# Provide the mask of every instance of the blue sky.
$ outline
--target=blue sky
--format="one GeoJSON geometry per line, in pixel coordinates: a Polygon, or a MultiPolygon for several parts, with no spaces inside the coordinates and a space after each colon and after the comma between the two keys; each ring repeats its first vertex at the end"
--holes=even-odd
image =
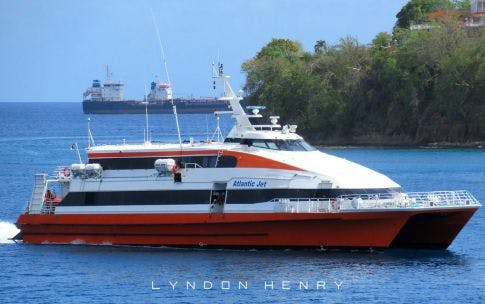
{"type": "Polygon", "coordinates": [[[164,75],[157,38],[150,12],[151,7],[159,27],[175,95],[210,96],[214,94],[210,86],[211,65],[219,53],[224,63],[226,73],[231,75],[233,87],[238,89],[244,85],[245,76],[241,71],[241,65],[274,37],[295,39],[301,42],[306,50],[312,50],[316,40],[323,39],[332,44],[337,43],[339,38],[349,35],[357,37],[361,43],[369,43],[378,32],[391,30],[395,22],[395,15],[407,1],[401,0],[358,0],[348,1],[326,0],[303,0],[299,1],[279,0],[211,0],[201,1],[189,0],[129,1],[68,1],[0,0],[0,101],[81,101],[83,91],[89,86],[94,78],[104,79],[106,64],[110,66],[115,79],[122,79],[126,85],[125,97],[142,98],[144,91],[144,82],[148,83],[157,75],[164,75]]]}

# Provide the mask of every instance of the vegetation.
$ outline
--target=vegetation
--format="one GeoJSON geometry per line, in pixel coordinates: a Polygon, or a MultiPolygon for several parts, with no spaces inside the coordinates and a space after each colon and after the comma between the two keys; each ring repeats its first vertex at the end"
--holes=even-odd
{"type": "Polygon", "coordinates": [[[249,103],[263,104],[268,107],[270,114],[279,114],[285,122],[299,124],[299,131],[316,144],[353,144],[408,145],[444,142],[461,144],[485,140],[485,28],[466,28],[463,21],[469,11],[468,1],[428,0],[412,0],[398,13],[396,25],[392,33],[378,33],[370,45],[362,45],[353,37],[342,38],[338,44],[330,46],[323,40],[316,41],[313,51],[305,51],[299,42],[286,39],[274,39],[261,49],[255,57],[245,62],[241,68],[247,73],[245,89],[249,103]],[[426,29],[410,30],[410,24],[427,24],[426,29]]]}

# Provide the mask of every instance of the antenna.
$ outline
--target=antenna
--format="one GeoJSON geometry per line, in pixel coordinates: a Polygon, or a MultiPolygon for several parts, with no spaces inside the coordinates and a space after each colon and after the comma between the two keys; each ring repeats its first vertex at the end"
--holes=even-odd
{"type": "Polygon", "coordinates": [[[72,150],[76,150],[78,158],[80,164],[84,163],[83,162],[80,155],[79,148],[77,142],[73,144],[72,144],[70,148],[72,150]]]}
{"type": "Polygon", "coordinates": [[[144,141],[145,143],[150,142],[149,133],[148,113],[148,106],[147,95],[146,80],[144,83],[145,99],[144,97],[145,105],[145,124],[144,137],[144,141]]]}
{"type": "Polygon", "coordinates": [[[206,113],[205,117],[206,123],[206,142],[209,142],[209,125],[208,120],[208,116],[206,113]]]}
{"type": "MultiPolygon", "coordinates": [[[[88,120],[87,124],[88,130],[88,147],[94,146],[95,144],[95,143],[90,126],[90,117],[88,117],[87,122],[88,120]]],[[[77,142],[76,145],[77,147],[77,142]]]]}
{"type": "Polygon", "coordinates": [[[112,75],[109,70],[109,65],[106,65],[106,82],[111,83],[112,81],[111,76],[112,78],[112,75]]]}
{"type": "Polygon", "coordinates": [[[224,138],[220,126],[220,116],[223,115],[228,114],[232,114],[235,112],[231,111],[215,111],[214,114],[216,117],[216,124],[217,122],[216,128],[212,136],[211,141],[216,135],[217,137],[217,142],[223,142],[224,138]]]}
{"type": "Polygon", "coordinates": [[[217,67],[217,69],[216,69],[214,61],[212,63],[212,77],[213,79],[212,86],[215,91],[217,84],[216,80],[224,78],[223,64],[220,62],[218,62],[217,67]]]}
{"type": "Polygon", "coordinates": [[[215,67],[215,63],[213,60],[212,65],[212,76],[213,80],[212,85],[213,90],[216,90],[216,79],[218,78],[216,72],[215,67]]]}
{"type": "Polygon", "coordinates": [[[217,73],[218,73],[217,77],[214,77],[222,82],[223,90],[223,96],[217,99],[229,101],[229,105],[232,111],[219,111],[220,114],[224,113],[231,114],[236,120],[236,124],[233,129],[234,131],[247,130],[254,131],[254,128],[249,120],[248,116],[245,111],[240,104],[240,100],[242,100],[242,97],[235,94],[232,88],[229,83],[229,76],[224,74],[224,68],[222,63],[219,63],[217,73]]]}
{"type": "Polygon", "coordinates": [[[211,139],[213,139],[216,135],[217,139],[217,142],[222,142],[223,136],[220,127],[220,118],[219,113],[215,112],[214,115],[215,113],[217,124],[217,126],[213,134],[211,139]]]}
{"type": "MultiPolygon", "coordinates": [[[[161,61],[165,70],[167,80],[169,84],[171,84],[168,71],[167,63],[165,58],[165,54],[158,27],[156,23],[155,18],[153,11],[150,6],[150,10],[153,23],[156,31],[159,44],[161,53],[160,52],[161,60],[161,61]]],[[[181,150],[182,148],[182,143],[180,129],[177,111],[173,99],[173,93],[171,97],[170,95],[170,100],[175,118],[176,122],[177,132],[180,148],[181,150]]]]}

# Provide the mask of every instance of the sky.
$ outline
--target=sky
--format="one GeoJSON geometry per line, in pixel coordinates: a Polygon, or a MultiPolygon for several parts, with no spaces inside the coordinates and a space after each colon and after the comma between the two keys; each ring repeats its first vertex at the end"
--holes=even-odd
{"type": "Polygon", "coordinates": [[[391,31],[396,20],[395,16],[407,0],[355,0],[349,1],[327,0],[207,0],[203,1],[189,0],[128,1],[124,0],[85,1],[23,0],[0,0],[0,101],[59,101],[80,102],[85,89],[91,85],[93,79],[105,79],[107,64],[113,73],[113,79],[125,81],[125,98],[143,98],[145,87],[159,74],[161,81],[166,81],[159,44],[153,19],[160,32],[170,79],[172,83],[175,96],[213,96],[217,94],[211,89],[212,62],[219,59],[224,63],[225,73],[231,76],[231,84],[236,91],[244,86],[245,76],[241,69],[242,63],[252,57],[273,38],[287,38],[300,41],[305,49],[311,51],[317,40],[325,40],[330,44],[337,44],[340,38],[350,35],[356,37],[362,43],[369,43],[378,32],[391,31]]]}

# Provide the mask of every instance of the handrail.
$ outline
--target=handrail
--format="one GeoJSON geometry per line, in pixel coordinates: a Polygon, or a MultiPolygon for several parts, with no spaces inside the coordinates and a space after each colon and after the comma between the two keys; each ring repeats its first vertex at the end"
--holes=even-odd
{"type": "Polygon", "coordinates": [[[49,174],[48,177],[51,180],[59,181],[60,180],[69,180],[72,178],[70,168],[69,166],[57,166],[52,173],[49,174]]]}
{"type": "Polygon", "coordinates": [[[363,204],[368,208],[374,207],[372,206],[405,208],[417,208],[441,206],[441,207],[475,205],[480,206],[480,204],[472,194],[465,190],[460,190],[456,191],[434,191],[430,192],[388,193],[364,194],[341,195],[338,198],[342,200],[358,200],[359,203],[363,202],[367,202],[367,204],[363,204]]]}
{"type": "Polygon", "coordinates": [[[193,168],[202,168],[202,166],[198,165],[200,164],[194,163],[184,163],[184,169],[193,168]]]}
{"type": "Polygon", "coordinates": [[[462,190],[458,191],[438,191],[430,192],[392,193],[356,194],[348,195],[344,195],[334,198],[277,198],[270,200],[274,205],[275,212],[299,213],[343,212],[356,210],[401,209],[430,209],[440,207],[452,208],[455,207],[465,207],[482,206],[468,191],[462,190]]]}

